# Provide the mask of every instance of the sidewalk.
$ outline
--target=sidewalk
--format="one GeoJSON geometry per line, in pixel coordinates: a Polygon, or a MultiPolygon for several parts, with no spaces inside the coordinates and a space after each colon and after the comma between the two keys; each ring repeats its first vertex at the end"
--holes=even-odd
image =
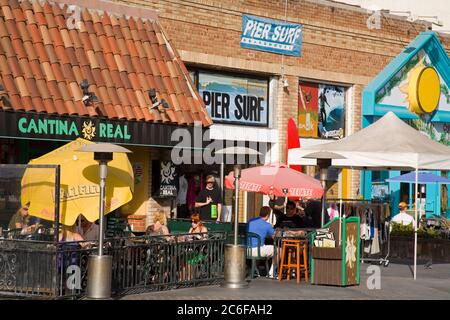
{"type": "Polygon", "coordinates": [[[278,282],[280,281],[264,278],[253,279],[248,289],[225,289],[217,285],[173,290],[160,292],[155,292],[125,296],[121,299],[148,300],[191,300],[195,299],[206,300],[249,300],[253,299],[264,300],[273,300],[294,299],[298,300],[319,299],[356,299],[361,300],[385,299],[389,300],[396,299],[428,299],[433,300],[450,299],[450,264],[434,264],[431,269],[425,269],[423,265],[417,265],[417,280],[413,281],[411,265],[391,264],[386,268],[381,266],[381,289],[369,290],[366,285],[368,277],[367,269],[371,264],[361,264],[361,285],[346,288],[310,285],[303,283],[297,284],[295,280],[278,282]]]}

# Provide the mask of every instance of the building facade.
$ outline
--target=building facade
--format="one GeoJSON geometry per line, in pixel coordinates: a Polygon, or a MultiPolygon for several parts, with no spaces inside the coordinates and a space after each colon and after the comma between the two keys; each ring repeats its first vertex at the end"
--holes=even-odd
{"type": "MultiPolygon", "coordinates": [[[[406,45],[420,33],[429,29],[431,24],[423,21],[410,22],[404,17],[385,15],[378,17],[359,7],[328,1],[253,1],[244,3],[232,1],[191,1],[187,3],[168,1],[124,1],[128,4],[155,9],[162,24],[171,36],[191,74],[214,122],[211,128],[211,138],[222,139],[270,142],[265,161],[286,161],[287,121],[293,117],[299,129],[300,144],[304,146],[320,143],[351,134],[362,127],[362,91],[381,70],[404,49],[406,45]],[[259,19],[270,19],[289,24],[301,25],[301,47],[299,56],[251,49],[242,42],[246,22],[255,17],[259,19]],[[252,96],[267,96],[261,118],[244,120],[230,119],[227,113],[234,108],[226,95],[229,90],[226,85],[233,81],[249,84],[253,88],[267,88],[258,94],[253,91],[252,96]],[[208,85],[212,82],[222,85],[213,89],[208,85]],[[321,120],[325,128],[322,132],[318,130],[321,120]]],[[[329,192],[328,197],[356,198],[360,196],[360,171],[344,170],[333,177],[338,181],[329,192]]],[[[256,213],[251,211],[257,206],[247,206],[241,214],[242,219],[256,213]]],[[[450,39],[441,37],[441,42],[448,51],[450,39]]],[[[309,174],[314,174],[313,169],[308,168],[309,174]]]]}

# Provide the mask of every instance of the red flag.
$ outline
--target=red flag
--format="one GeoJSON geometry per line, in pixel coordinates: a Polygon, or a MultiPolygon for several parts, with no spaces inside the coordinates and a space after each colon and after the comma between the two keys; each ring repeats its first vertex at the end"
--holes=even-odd
{"type": "MultiPolygon", "coordinates": [[[[298,134],[298,129],[293,118],[289,118],[288,122],[287,131],[286,155],[286,163],[288,163],[288,153],[289,149],[300,148],[300,142],[298,134]]],[[[302,170],[302,166],[300,165],[290,165],[289,167],[297,171],[301,172],[302,170]]]]}

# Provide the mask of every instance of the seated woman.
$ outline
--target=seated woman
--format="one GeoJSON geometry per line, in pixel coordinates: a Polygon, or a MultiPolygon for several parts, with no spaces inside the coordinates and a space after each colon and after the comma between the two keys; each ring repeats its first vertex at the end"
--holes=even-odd
{"type": "Polygon", "coordinates": [[[166,226],[167,222],[166,214],[162,211],[160,211],[155,214],[154,215],[153,220],[153,224],[149,225],[146,230],[146,235],[153,236],[169,235],[170,233],[168,227],[166,226]]]}
{"type": "Polygon", "coordinates": [[[9,222],[8,227],[9,230],[17,229],[21,229],[27,224],[27,220],[29,216],[29,211],[28,213],[29,208],[29,204],[26,204],[17,210],[17,211],[12,217],[9,222]]]}
{"type": "Polygon", "coordinates": [[[204,233],[208,233],[208,230],[204,225],[202,221],[199,213],[193,213],[191,216],[192,227],[189,230],[188,234],[193,234],[192,239],[199,240],[204,239],[208,236],[204,233]],[[203,235],[200,234],[203,233],[203,235]]]}

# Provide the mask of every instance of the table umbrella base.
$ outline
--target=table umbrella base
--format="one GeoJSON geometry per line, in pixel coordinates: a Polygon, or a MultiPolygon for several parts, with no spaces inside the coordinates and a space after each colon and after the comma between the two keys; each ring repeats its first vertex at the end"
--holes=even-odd
{"type": "Polygon", "coordinates": [[[111,299],[111,290],[112,268],[112,256],[106,255],[99,256],[97,255],[90,255],[88,262],[87,296],[88,299],[111,299]]]}
{"type": "Polygon", "coordinates": [[[244,288],[248,288],[249,285],[247,281],[245,281],[246,271],[246,247],[238,245],[226,245],[225,252],[225,263],[224,274],[225,282],[221,284],[221,287],[228,288],[237,289],[244,288]]]}

